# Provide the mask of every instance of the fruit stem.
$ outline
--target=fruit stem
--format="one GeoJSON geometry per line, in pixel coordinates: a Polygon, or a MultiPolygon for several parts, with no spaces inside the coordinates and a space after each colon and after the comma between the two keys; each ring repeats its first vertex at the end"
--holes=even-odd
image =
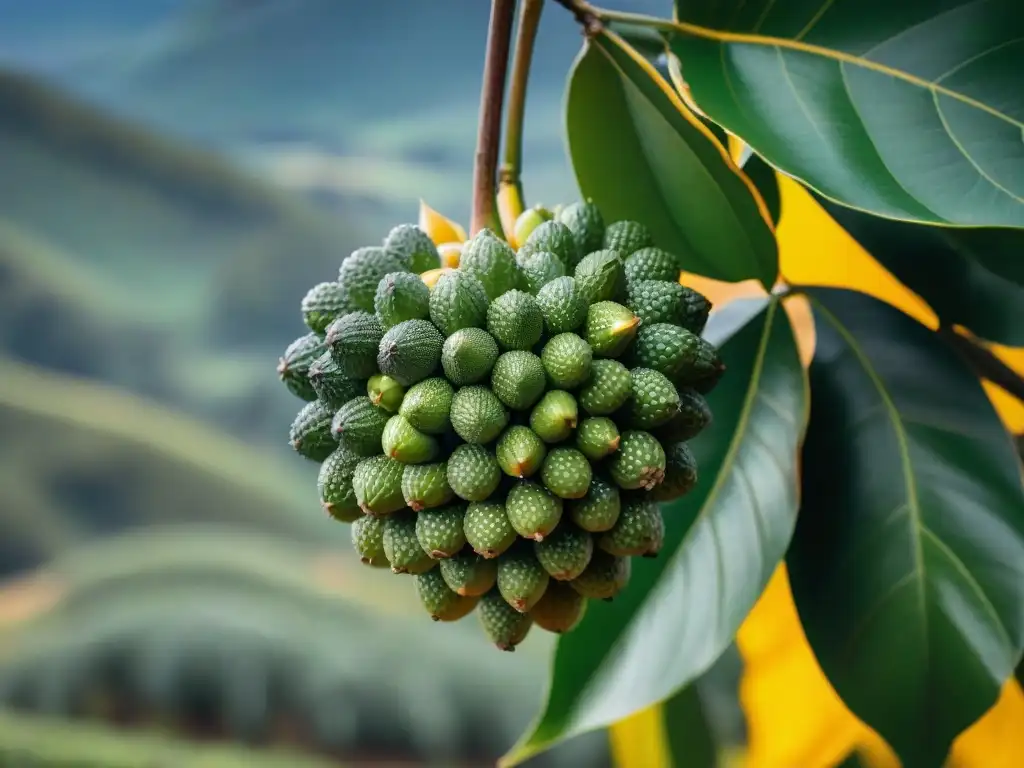
{"type": "Polygon", "coordinates": [[[671,19],[664,19],[641,14],[609,10],[593,6],[583,0],[555,0],[572,13],[589,34],[595,34],[599,31],[603,23],[619,23],[678,32],[680,26],[671,19]]]}
{"type": "Polygon", "coordinates": [[[522,131],[524,123],[527,89],[535,40],[545,0],[523,0],[517,28],[511,79],[508,97],[508,109],[504,139],[505,143],[504,160],[499,171],[499,184],[503,186],[514,186],[521,209],[523,196],[521,180],[522,152],[522,131]]]}
{"type": "Polygon", "coordinates": [[[484,228],[491,227],[497,234],[502,232],[495,208],[496,172],[501,126],[501,121],[512,27],[515,13],[516,0],[492,0],[486,48],[473,179],[473,198],[470,236],[474,235],[484,228]]]}

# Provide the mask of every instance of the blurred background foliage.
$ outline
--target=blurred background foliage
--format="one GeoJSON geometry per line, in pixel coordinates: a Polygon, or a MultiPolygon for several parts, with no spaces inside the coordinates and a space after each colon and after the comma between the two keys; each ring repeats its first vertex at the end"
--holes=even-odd
{"type": "MultiPolygon", "coordinates": [[[[478,1],[355,3],[315,0],[0,0],[0,550],[0,763],[13,765],[180,766],[371,764],[490,765],[522,731],[541,697],[551,639],[538,634],[515,655],[494,654],[470,627],[434,625],[419,608],[412,585],[359,565],[350,552],[348,529],[329,520],[317,507],[314,466],[292,453],[284,438],[297,404],[275,378],[276,356],[303,330],[297,304],[308,285],[331,277],[351,249],[379,241],[395,223],[415,220],[420,197],[456,220],[466,221],[487,5],[478,1]]],[[[548,12],[538,40],[525,138],[525,176],[531,203],[569,201],[578,194],[562,145],[561,90],[580,35],[568,15],[548,12]]],[[[730,653],[700,687],[708,713],[726,740],[738,740],[737,656],[730,653]]],[[[593,734],[533,761],[533,765],[611,765],[606,735],[593,734]]],[[[636,10],[664,13],[665,2],[618,3],[636,10]]]]}

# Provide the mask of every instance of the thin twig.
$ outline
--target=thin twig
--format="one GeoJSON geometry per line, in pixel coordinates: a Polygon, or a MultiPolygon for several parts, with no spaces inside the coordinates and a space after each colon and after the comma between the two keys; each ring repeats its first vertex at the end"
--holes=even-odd
{"type": "Polygon", "coordinates": [[[522,136],[528,83],[535,39],[545,0],[523,0],[518,22],[511,78],[508,97],[508,110],[504,137],[505,145],[504,161],[500,170],[500,183],[516,185],[521,199],[522,136]]]}
{"type": "Polygon", "coordinates": [[[959,353],[981,378],[988,380],[1019,400],[1024,401],[1024,378],[1007,365],[988,349],[970,337],[957,331],[949,326],[941,326],[938,331],[939,335],[959,353]]]}
{"type": "Polygon", "coordinates": [[[496,174],[501,128],[501,121],[511,36],[516,4],[515,0],[492,0],[484,68],[473,181],[473,200],[471,222],[471,235],[487,227],[500,229],[500,224],[496,226],[495,202],[496,174]]]}
{"type": "Polygon", "coordinates": [[[603,25],[595,8],[582,0],[555,0],[558,4],[562,6],[572,13],[576,19],[582,26],[588,36],[593,36],[600,32],[603,25]]]}

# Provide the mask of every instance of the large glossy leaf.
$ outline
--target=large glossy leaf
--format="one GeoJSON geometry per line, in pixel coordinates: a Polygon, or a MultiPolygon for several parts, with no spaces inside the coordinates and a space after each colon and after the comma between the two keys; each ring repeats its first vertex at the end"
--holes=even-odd
{"type": "Polygon", "coordinates": [[[677,254],[683,269],[720,280],[733,281],[755,278],[770,288],[777,276],[777,252],[773,234],[756,191],[702,124],[690,113],[653,66],[607,29],[587,43],[573,66],[567,98],[567,132],[572,161],[583,196],[592,198],[608,220],[633,219],[648,225],[658,245],[677,254]]]}
{"type": "Polygon", "coordinates": [[[807,637],[826,675],[850,709],[887,739],[908,768],[940,765],[953,739],[996,701],[1002,683],[1011,675],[1024,647],[1024,496],[1019,465],[1010,440],[976,377],[936,335],[898,310],[871,297],[840,289],[811,289],[817,339],[810,377],[812,395],[811,420],[803,453],[803,501],[797,531],[787,559],[795,601],[807,637]]]}
{"type": "Polygon", "coordinates": [[[670,41],[694,100],[704,112],[749,143],[773,165],[801,179],[831,199],[888,217],[937,223],[1024,227],[1024,87],[1024,14],[1015,0],[676,0],[677,29],[670,41]]]}
{"type": "Polygon", "coordinates": [[[994,342],[1019,346],[1024,345],[1024,287],[988,270],[980,259],[992,260],[999,252],[1024,266],[1024,231],[1004,229],[971,229],[924,226],[880,218],[837,205],[819,197],[818,202],[867,251],[909,288],[927,302],[943,322],[967,327],[976,335],[994,342]]]}
{"type": "Polygon", "coordinates": [[[581,625],[558,640],[547,700],[539,719],[502,764],[510,766],[571,736],[615,722],[673,694],[708,669],[725,650],[784,553],[794,525],[797,502],[796,457],[805,422],[806,401],[805,380],[792,330],[777,297],[736,300],[714,314],[705,336],[720,346],[728,371],[709,398],[716,422],[692,443],[701,473],[698,487],[683,499],[665,506],[666,535],[664,551],[657,559],[634,558],[631,583],[612,603],[592,601],[581,625]]]}

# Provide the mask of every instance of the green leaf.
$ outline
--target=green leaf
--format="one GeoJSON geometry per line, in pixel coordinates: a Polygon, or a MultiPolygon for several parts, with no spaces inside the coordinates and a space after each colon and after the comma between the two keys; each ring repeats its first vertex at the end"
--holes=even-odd
{"type": "Polygon", "coordinates": [[[661,709],[672,768],[715,768],[718,764],[718,750],[710,722],[698,686],[693,683],[663,703],[661,709]]]}
{"type": "Polygon", "coordinates": [[[558,640],[548,695],[541,717],[501,764],[511,766],[574,735],[608,725],[654,703],[665,700],[707,670],[726,649],[784,553],[794,525],[797,503],[797,454],[805,422],[806,401],[805,382],[792,329],[778,297],[736,300],[713,314],[705,335],[719,346],[728,371],[708,398],[716,421],[691,443],[699,466],[700,482],[689,495],[664,507],[666,534],[664,549],[657,559],[634,558],[630,585],[613,602],[591,601],[582,624],[558,640]]]}
{"type": "Polygon", "coordinates": [[[775,169],[750,149],[749,145],[745,145],[743,155],[740,159],[740,167],[758,190],[764,200],[772,222],[777,225],[781,216],[781,194],[775,169]]]}
{"type": "Polygon", "coordinates": [[[879,218],[837,205],[819,197],[817,202],[876,259],[909,288],[927,302],[943,322],[967,327],[976,335],[994,342],[1017,346],[1024,345],[1024,286],[1010,281],[986,268],[978,257],[992,262],[999,253],[1024,265],[1024,231],[1004,229],[967,229],[924,226],[879,218]]]}
{"type": "Polygon", "coordinates": [[[1024,18],[1018,0],[812,0],[676,0],[677,23],[669,41],[695,102],[712,118],[745,140],[772,165],[800,179],[830,199],[886,217],[932,223],[1024,227],[1024,82],[1024,18]]]}
{"type": "Polygon", "coordinates": [[[582,194],[593,199],[608,220],[632,219],[643,222],[651,231],[657,245],[677,254],[686,270],[730,282],[756,278],[769,288],[774,284],[778,271],[777,252],[773,232],[759,208],[757,193],[698,119],[687,111],[666,81],[643,58],[607,29],[586,44],[572,69],[567,100],[567,132],[572,161],[582,194]]]}
{"type": "Polygon", "coordinates": [[[934,333],[896,309],[873,298],[843,289],[810,289],[817,336],[815,357],[811,366],[812,416],[803,453],[803,505],[787,560],[796,606],[808,639],[825,674],[851,710],[885,737],[908,767],[941,765],[954,738],[996,701],[1001,685],[1012,673],[1024,646],[1024,501],[1019,464],[1010,439],[975,375],[934,333]]]}

